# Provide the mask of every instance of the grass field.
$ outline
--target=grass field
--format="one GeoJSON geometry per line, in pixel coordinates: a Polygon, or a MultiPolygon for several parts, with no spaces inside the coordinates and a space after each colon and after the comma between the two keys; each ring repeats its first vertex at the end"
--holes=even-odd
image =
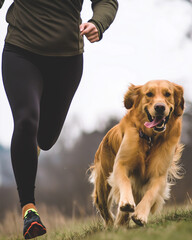
{"type": "MultiPolygon", "coordinates": [[[[129,229],[123,227],[119,228],[104,229],[103,225],[99,218],[90,218],[75,220],[66,219],[56,211],[52,211],[56,213],[48,217],[48,210],[42,211],[42,218],[44,222],[48,229],[48,234],[44,236],[37,238],[39,240],[82,240],[80,239],[89,240],[129,240],[127,239],[136,240],[192,240],[192,207],[178,207],[174,209],[166,208],[161,214],[154,216],[150,217],[148,225],[144,227],[138,227],[132,223],[129,229]]],[[[19,217],[17,211],[7,214],[5,219],[0,225],[0,240],[22,240],[22,222],[19,217]]]]}

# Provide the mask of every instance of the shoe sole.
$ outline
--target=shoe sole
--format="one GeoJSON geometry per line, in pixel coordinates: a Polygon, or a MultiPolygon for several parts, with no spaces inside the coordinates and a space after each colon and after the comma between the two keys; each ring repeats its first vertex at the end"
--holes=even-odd
{"type": "Polygon", "coordinates": [[[44,226],[37,222],[33,222],[28,229],[24,235],[24,238],[27,239],[31,239],[45,234],[46,232],[46,228],[44,226]]]}

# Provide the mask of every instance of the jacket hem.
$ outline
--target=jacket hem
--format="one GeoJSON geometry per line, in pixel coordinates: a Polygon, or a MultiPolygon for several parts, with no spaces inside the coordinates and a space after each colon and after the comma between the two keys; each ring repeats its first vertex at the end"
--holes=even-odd
{"type": "Polygon", "coordinates": [[[38,50],[34,48],[32,48],[28,46],[21,44],[18,43],[10,40],[5,39],[5,42],[8,43],[9,43],[16,46],[26,50],[35,54],[46,56],[50,56],[57,57],[62,56],[60,57],[64,56],[65,57],[78,55],[83,53],[84,51],[84,49],[79,49],[76,51],[67,52],[61,51],[60,52],[48,51],[45,52],[45,51],[38,50]]]}

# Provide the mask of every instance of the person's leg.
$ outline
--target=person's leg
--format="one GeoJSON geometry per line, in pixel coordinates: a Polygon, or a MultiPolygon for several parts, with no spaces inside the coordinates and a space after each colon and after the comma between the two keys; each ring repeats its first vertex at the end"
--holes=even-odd
{"type": "Polygon", "coordinates": [[[60,133],[73,97],[81,79],[83,66],[83,55],[78,55],[71,57],[56,57],[50,58],[49,62],[46,62],[44,73],[44,88],[41,103],[40,119],[38,133],[38,144],[41,149],[46,150],[50,149],[54,144],[58,138],[60,133]]]}
{"type": "Polygon", "coordinates": [[[11,145],[11,156],[13,169],[17,185],[21,205],[24,224],[23,234],[25,239],[30,239],[42,235],[46,233],[46,228],[42,223],[36,209],[35,204],[34,192],[37,167],[37,134],[39,121],[40,103],[40,99],[42,94],[43,80],[40,70],[32,60],[35,56],[24,50],[10,45],[6,45],[3,52],[2,65],[3,80],[5,89],[12,111],[14,122],[14,130],[11,145]]]}
{"type": "Polygon", "coordinates": [[[29,57],[21,52],[13,51],[5,48],[3,54],[2,64],[3,80],[5,89],[12,111],[14,122],[14,130],[11,145],[11,156],[13,169],[18,189],[21,206],[22,208],[27,204],[31,203],[35,204],[34,193],[36,173],[37,171],[37,134],[39,121],[40,101],[42,92],[43,82],[41,74],[36,66],[30,61],[29,57]]]}

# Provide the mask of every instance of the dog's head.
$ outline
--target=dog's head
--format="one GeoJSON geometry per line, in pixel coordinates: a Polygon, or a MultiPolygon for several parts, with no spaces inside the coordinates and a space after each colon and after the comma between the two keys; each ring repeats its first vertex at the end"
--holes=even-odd
{"type": "Polygon", "coordinates": [[[150,128],[159,133],[164,132],[166,128],[166,124],[168,123],[170,118],[173,116],[177,118],[183,114],[184,107],[183,88],[179,85],[170,82],[166,80],[155,80],[147,82],[145,85],[136,86],[132,84],[129,88],[127,93],[125,95],[124,100],[124,104],[127,109],[133,108],[141,117],[140,119],[143,123],[146,128],[150,128]]]}

